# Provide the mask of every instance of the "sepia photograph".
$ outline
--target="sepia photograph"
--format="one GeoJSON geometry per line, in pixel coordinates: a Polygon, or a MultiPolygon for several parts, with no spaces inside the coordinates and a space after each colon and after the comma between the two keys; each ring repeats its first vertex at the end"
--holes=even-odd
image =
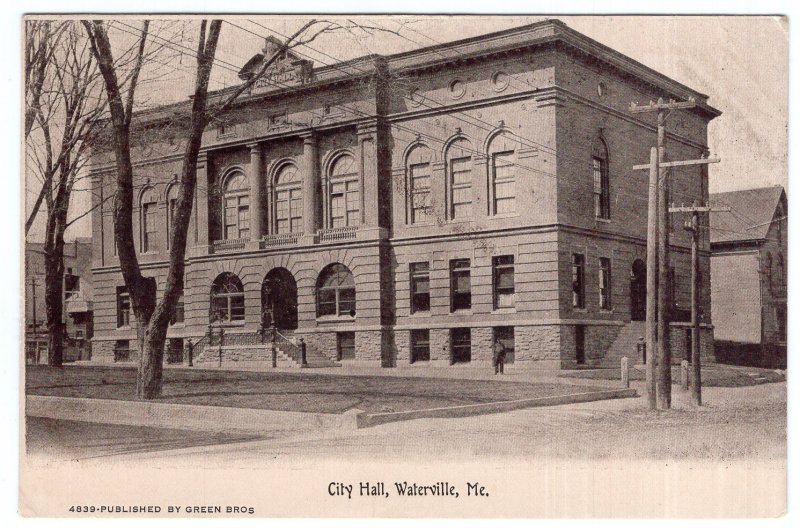
{"type": "Polygon", "coordinates": [[[543,15],[105,13],[29,13],[18,18],[20,28],[20,144],[19,514],[25,517],[310,518],[777,518],[787,513],[787,456],[789,19],[785,16],[543,15]]]}

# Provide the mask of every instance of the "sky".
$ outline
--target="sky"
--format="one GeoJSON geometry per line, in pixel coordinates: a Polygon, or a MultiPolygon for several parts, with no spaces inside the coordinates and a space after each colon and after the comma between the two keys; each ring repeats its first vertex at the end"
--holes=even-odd
{"type": "MultiPolygon", "coordinates": [[[[558,18],[574,29],[698,91],[709,95],[709,104],[722,111],[722,116],[711,122],[708,141],[712,154],[723,160],[709,169],[709,189],[713,192],[773,185],[787,185],[788,66],[788,21],[779,17],[715,16],[650,17],[646,16],[561,16],[541,17],[507,16],[455,17],[418,15],[393,17],[370,15],[351,18],[362,25],[375,28],[369,32],[357,31],[353,35],[339,33],[323,35],[308,47],[297,48],[320,66],[372,53],[389,54],[437,44],[531,23],[546,18],[558,18]]],[[[222,30],[211,88],[216,89],[238,83],[235,71],[263,47],[263,38],[269,34],[279,37],[292,33],[309,19],[295,16],[261,17],[249,15],[227,18],[222,30]]],[[[169,57],[153,65],[156,79],[139,87],[140,105],[144,107],[185,99],[191,91],[194,61],[188,54],[196,39],[196,24],[177,24],[169,27],[169,57]]],[[[129,45],[138,22],[131,19],[119,21],[111,43],[121,50],[129,45]]],[[[67,238],[91,235],[88,216],[68,230],[67,238]]],[[[89,192],[76,193],[72,215],[78,214],[89,207],[89,192]]],[[[44,232],[40,221],[28,236],[29,240],[39,240],[44,232]]],[[[28,199],[33,196],[34,183],[29,182],[28,199]]]]}

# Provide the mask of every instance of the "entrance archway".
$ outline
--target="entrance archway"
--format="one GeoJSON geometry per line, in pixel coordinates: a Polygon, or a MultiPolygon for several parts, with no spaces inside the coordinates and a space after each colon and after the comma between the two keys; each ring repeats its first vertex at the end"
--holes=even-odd
{"type": "Polygon", "coordinates": [[[293,330],[297,328],[298,315],[297,308],[297,287],[295,279],[286,268],[273,268],[266,276],[262,284],[261,292],[262,310],[262,324],[271,325],[280,330],[293,330]]]}
{"type": "Polygon", "coordinates": [[[632,321],[644,321],[646,317],[646,299],[647,293],[646,264],[641,259],[637,259],[632,263],[630,285],[630,309],[632,321]]]}

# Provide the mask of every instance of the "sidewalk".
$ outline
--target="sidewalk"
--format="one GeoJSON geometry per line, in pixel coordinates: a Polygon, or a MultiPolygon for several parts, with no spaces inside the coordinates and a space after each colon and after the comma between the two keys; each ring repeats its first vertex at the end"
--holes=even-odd
{"type": "MultiPolygon", "coordinates": [[[[164,364],[165,369],[208,371],[255,372],[277,372],[289,374],[349,376],[373,376],[413,378],[460,379],[505,382],[541,383],[556,383],[570,385],[593,386],[607,388],[620,388],[622,383],[616,380],[561,377],[565,374],[580,371],[570,370],[538,370],[530,368],[517,368],[513,365],[507,366],[503,375],[495,375],[492,367],[476,367],[461,365],[455,365],[444,367],[431,367],[423,365],[405,365],[393,367],[376,367],[350,366],[345,363],[339,368],[314,368],[280,367],[274,368],[267,362],[260,364],[253,362],[246,364],[235,362],[224,362],[222,367],[207,365],[190,367],[184,364],[164,364]]],[[[64,366],[107,367],[133,367],[136,363],[108,363],[74,362],[64,366]]]]}

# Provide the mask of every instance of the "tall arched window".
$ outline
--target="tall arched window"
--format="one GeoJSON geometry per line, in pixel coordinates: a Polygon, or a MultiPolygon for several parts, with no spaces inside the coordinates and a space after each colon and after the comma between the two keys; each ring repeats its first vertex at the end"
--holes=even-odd
{"type": "Polygon", "coordinates": [[[285,164],[279,170],[275,179],[275,219],[276,233],[280,234],[287,233],[302,233],[303,224],[302,213],[303,208],[302,187],[302,179],[298,172],[297,167],[293,164],[285,164]]]}
{"type": "Polygon", "coordinates": [[[505,131],[492,138],[488,151],[490,166],[490,213],[494,215],[512,213],[516,212],[516,141],[505,131]]]}
{"type": "Polygon", "coordinates": [[[448,209],[448,218],[453,219],[468,218],[472,216],[472,145],[466,138],[456,139],[449,147],[446,156],[447,163],[448,209]]]}
{"type": "Polygon", "coordinates": [[[243,286],[239,278],[234,273],[226,272],[219,275],[212,284],[211,292],[210,315],[210,323],[224,323],[244,320],[245,311],[244,294],[243,286]]]}
{"type": "Polygon", "coordinates": [[[778,252],[777,259],[777,288],[782,289],[786,287],[785,264],[783,254],[778,252]]]}
{"type": "Polygon", "coordinates": [[[223,236],[225,240],[249,238],[249,188],[247,178],[243,172],[237,170],[228,175],[224,183],[223,213],[224,227],[224,231],[223,236]]]}
{"type": "Polygon", "coordinates": [[[406,160],[408,194],[407,199],[409,224],[426,223],[432,216],[431,205],[431,174],[432,150],[421,144],[413,148],[406,160]]]}
{"type": "Polygon", "coordinates": [[[171,236],[171,231],[174,225],[174,222],[177,209],[178,189],[178,184],[174,184],[169,187],[166,198],[167,211],[166,222],[167,248],[170,248],[172,243],[171,236]]]}
{"type": "Polygon", "coordinates": [[[140,221],[141,243],[141,252],[145,253],[157,251],[157,235],[158,231],[157,218],[157,194],[154,188],[150,187],[142,193],[140,201],[140,221]]]}
{"type": "Polygon", "coordinates": [[[317,284],[317,316],[336,316],[347,315],[354,316],[356,307],[355,290],[355,283],[351,271],[344,265],[338,263],[327,266],[321,273],[317,284]]]}
{"type": "Polygon", "coordinates": [[[593,144],[592,153],[593,183],[593,190],[595,217],[603,219],[610,219],[610,188],[608,166],[608,153],[606,145],[602,139],[598,137],[593,144]]]}
{"type": "Polygon", "coordinates": [[[353,156],[349,154],[343,154],[337,158],[330,170],[330,204],[331,226],[335,227],[354,226],[360,224],[360,201],[358,169],[353,156]]]}

